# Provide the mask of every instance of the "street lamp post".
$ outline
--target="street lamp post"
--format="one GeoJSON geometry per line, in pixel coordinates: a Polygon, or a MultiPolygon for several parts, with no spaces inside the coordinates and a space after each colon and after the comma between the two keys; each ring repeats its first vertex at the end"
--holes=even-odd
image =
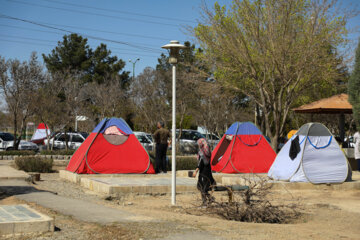
{"type": "Polygon", "coordinates": [[[169,55],[169,63],[172,64],[172,174],[171,197],[171,204],[174,205],[176,204],[176,65],[178,61],[179,50],[187,47],[183,46],[185,45],[179,44],[179,41],[173,40],[168,44],[162,46],[162,48],[171,50],[170,51],[169,55]]]}
{"type": "Polygon", "coordinates": [[[135,64],[141,59],[139,58],[138,58],[134,61],[133,62],[130,58],[129,61],[129,62],[133,64],[133,82],[135,78],[135,64]]]}

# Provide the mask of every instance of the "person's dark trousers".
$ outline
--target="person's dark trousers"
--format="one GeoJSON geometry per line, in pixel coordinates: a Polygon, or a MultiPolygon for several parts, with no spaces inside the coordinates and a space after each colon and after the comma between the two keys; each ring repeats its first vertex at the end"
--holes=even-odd
{"type": "Polygon", "coordinates": [[[167,172],[166,165],[166,160],[167,144],[156,144],[156,161],[155,172],[158,173],[161,171],[165,172],[165,173],[167,172]]]}
{"type": "Polygon", "coordinates": [[[357,160],[358,170],[360,173],[360,157],[359,159],[355,159],[357,160]]]}

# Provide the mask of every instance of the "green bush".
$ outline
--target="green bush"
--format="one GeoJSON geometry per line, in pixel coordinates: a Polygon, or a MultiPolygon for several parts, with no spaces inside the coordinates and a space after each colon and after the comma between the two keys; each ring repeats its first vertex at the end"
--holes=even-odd
{"type": "Polygon", "coordinates": [[[11,150],[9,151],[0,151],[0,155],[3,156],[5,155],[6,156],[20,155],[24,156],[25,155],[33,155],[37,154],[33,151],[25,150],[11,150]]]}
{"type": "MultiPolygon", "coordinates": [[[[197,157],[195,156],[177,156],[176,159],[176,170],[195,170],[198,164],[197,157]]],[[[169,157],[168,169],[170,172],[171,168],[171,157],[169,157]]]]}
{"type": "Polygon", "coordinates": [[[63,149],[64,150],[44,150],[39,153],[42,155],[74,155],[72,154],[76,151],[71,149],[67,150],[63,149]]]}
{"type": "Polygon", "coordinates": [[[15,159],[15,165],[17,169],[22,170],[26,172],[32,172],[47,173],[52,172],[53,160],[39,157],[32,157],[28,156],[26,157],[19,157],[15,159]]]}
{"type": "MultiPolygon", "coordinates": [[[[198,164],[197,158],[198,157],[193,155],[191,156],[176,156],[176,170],[195,170],[198,164]]],[[[150,159],[152,163],[154,166],[154,168],[156,163],[155,160],[155,155],[151,153],[149,153],[150,159]]],[[[169,160],[168,162],[167,169],[169,172],[171,169],[171,156],[167,156],[169,160]]]]}

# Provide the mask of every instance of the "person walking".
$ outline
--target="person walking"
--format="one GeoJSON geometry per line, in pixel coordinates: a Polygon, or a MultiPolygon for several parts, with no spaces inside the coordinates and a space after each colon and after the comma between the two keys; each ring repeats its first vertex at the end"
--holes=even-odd
{"type": "Polygon", "coordinates": [[[164,128],[164,123],[160,121],[157,124],[157,129],[154,134],[154,138],[156,145],[156,150],[155,169],[155,173],[159,173],[162,171],[163,173],[167,173],[166,155],[168,144],[168,140],[171,136],[170,132],[168,129],[164,128]]]}
{"type": "Polygon", "coordinates": [[[358,169],[359,173],[360,171],[360,134],[359,130],[357,131],[356,132],[353,137],[353,140],[355,144],[354,150],[354,154],[355,160],[357,161],[358,169]]]}
{"type": "Polygon", "coordinates": [[[194,173],[193,172],[193,177],[196,177],[197,173],[199,172],[197,187],[198,189],[201,193],[202,200],[204,205],[213,201],[214,201],[214,198],[210,196],[208,192],[216,183],[212,175],[210,163],[211,157],[211,152],[209,146],[207,142],[204,138],[200,138],[197,142],[199,148],[198,157],[198,165],[194,173]]]}

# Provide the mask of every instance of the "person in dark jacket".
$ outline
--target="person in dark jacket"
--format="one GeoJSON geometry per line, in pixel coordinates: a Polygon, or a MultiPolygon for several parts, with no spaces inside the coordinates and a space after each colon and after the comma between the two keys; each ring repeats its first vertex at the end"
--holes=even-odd
{"type": "Polygon", "coordinates": [[[167,173],[166,155],[168,144],[171,144],[171,140],[170,143],[168,141],[171,136],[171,135],[168,129],[164,128],[164,123],[162,122],[158,122],[157,124],[157,128],[158,128],[155,132],[153,136],[156,144],[156,157],[155,172],[157,173],[161,173],[159,172],[163,171],[163,173],[167,173]]]}
{"type": "Polygon", "coordinates": [[[198,159],[198,165],[194,173],[193,172],[193,177],[197,177],[196,176],[199,171],[197,186],[198,189],[201,193],[203,204],[209,203],[215,200],[210,195],[208,192],[216,183],[212,175],[210,163],[211,157],[211,152],[209,146],[207,142],[204,138],[200,138],[197,142],[198,146],[199,146],[198,159]]]}

